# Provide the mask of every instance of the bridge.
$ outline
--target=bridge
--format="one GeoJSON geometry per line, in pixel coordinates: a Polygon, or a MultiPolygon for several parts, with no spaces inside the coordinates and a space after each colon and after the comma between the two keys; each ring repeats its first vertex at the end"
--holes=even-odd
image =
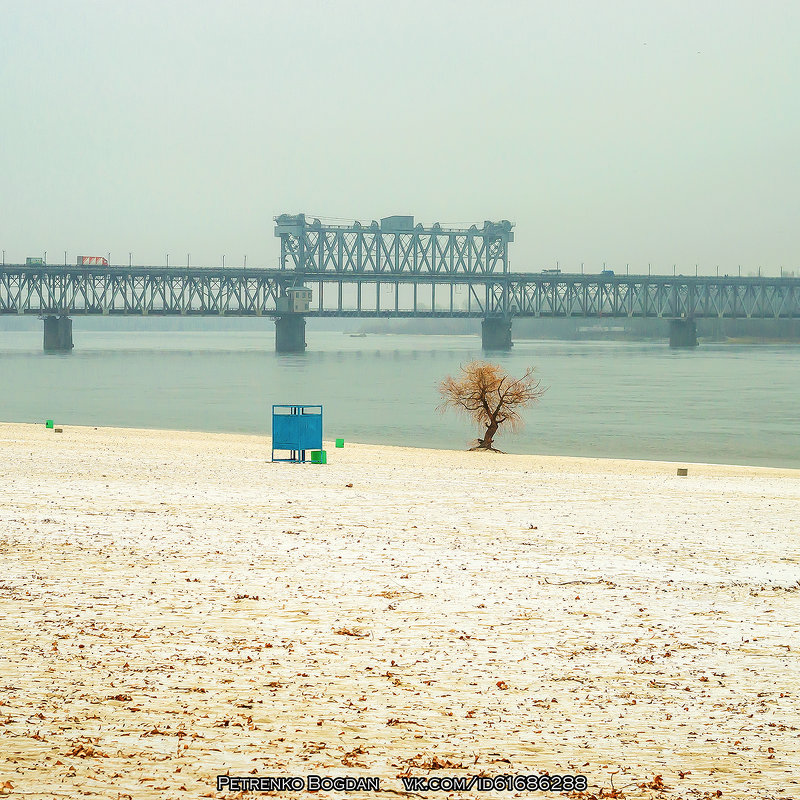
{"type": "Polygon", "coordinates": [[[569,274],[551,270],[535,273],[516,273],[509,270],[508,246],[515,236],[508,221],[464,228],[415,225],[412,217],[391,217],[368,224],[329,225],[300,215],[276,217],[275,233],[282,243],[278,269],[216,267],[3,265],[0,269],[0,315],[36,315],[44,319],[44,350],[65,352],[72,348],[72,317],[86,315],[192,316],[197,315],[267,317],[276,320],[276,350],[296,353],[305,350],[305,320],[316,317],[469,317],[482,319],[482,343],[486,350],[511,348],[512,319],[518,317],[661,318],[668,322],[671,347],[691,347],[697,344],[695,320],[703,318],[800,319],[800,278],[732,277],[590,274],[569,274]]]}

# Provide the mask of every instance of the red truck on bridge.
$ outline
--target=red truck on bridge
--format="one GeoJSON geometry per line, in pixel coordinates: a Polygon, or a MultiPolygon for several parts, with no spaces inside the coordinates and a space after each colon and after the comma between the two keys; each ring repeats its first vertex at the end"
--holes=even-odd
{"type": "Polygon", "coordinates": [[[105,257],[97,256],[77,256],[77,266],[84,266],[95,265],[102,266],[109,266],[109,262],[105,257]]]}

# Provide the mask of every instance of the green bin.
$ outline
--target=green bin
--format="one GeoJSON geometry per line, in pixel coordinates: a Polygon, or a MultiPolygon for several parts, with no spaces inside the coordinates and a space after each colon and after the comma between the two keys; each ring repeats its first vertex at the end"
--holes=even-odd
{"type": "Polygon", "coordinates": [[[327,455],[325,450],[318,450],[320,451],[313,450],[310,454],[312,463],[323,464],[327,464],[327,455]]]}
{"type": "Polygon", "coordinates": [[[338,448],[343,448],[344,446],[344,439],[342,438],[337,438],[335,441],[335,447],[338,448]]]}
{"type": "Polygon", "coordinates": [[[54,421],[51,419],[47,419],[45,425],[46,423],[46,428],[50,429],[54,428],[54,421]]]}

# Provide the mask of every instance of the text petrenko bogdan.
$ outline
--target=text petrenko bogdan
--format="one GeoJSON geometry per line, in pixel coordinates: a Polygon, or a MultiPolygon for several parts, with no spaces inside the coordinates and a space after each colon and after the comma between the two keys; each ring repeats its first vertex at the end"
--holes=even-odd
{"type": "Polygon", "coordinates": [[[345,792],[380,791],[380,779],[376,777],[346,776],[326,776],[310,774],[306,776],[244,776],[218,775],[216,779],[216,791],[258,791],[262,792],[275,791],[340,791],[345,792]]]}

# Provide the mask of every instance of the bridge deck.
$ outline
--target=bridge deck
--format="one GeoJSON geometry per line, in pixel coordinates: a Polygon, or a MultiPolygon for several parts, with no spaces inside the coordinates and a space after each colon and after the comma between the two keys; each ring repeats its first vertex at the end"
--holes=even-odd
{"type": "Polygon", "coordinates": [[[527,273],[366,272],[340,271],[305,272],[294,270],[207,267],[169,268],[156,266],[98,267],[5,265],[0,268],[0,314],[277,316],[277,300],[289,287],[308,286],[314,291],[309,317],[471,317],[508,316],[527,317],[800,318],[800,278],[569,274],[527,273]]]}

